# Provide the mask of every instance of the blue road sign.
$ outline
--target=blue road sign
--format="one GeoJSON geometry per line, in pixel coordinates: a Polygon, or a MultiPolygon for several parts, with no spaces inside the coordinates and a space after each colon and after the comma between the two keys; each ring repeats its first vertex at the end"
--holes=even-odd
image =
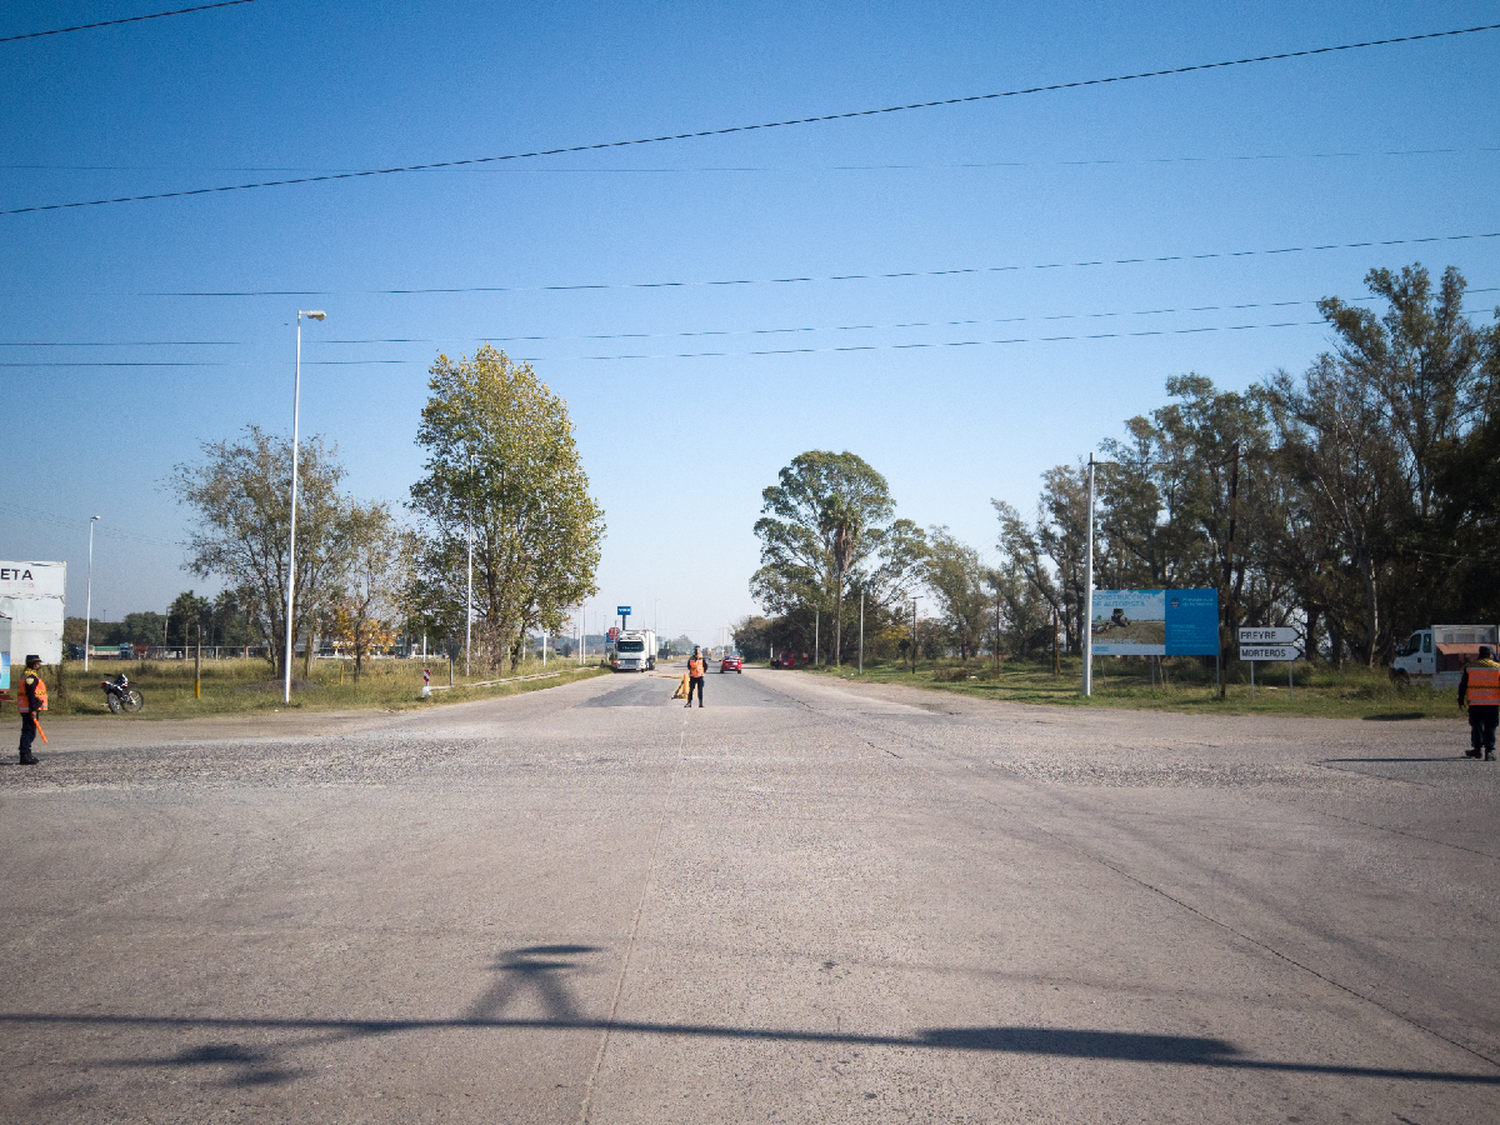
{"type": "Polygon", "coordinates": [[[625,616],[629,616],[632,611],[630,606],[618,606],[616,611],[618,615],[625,616]]]}

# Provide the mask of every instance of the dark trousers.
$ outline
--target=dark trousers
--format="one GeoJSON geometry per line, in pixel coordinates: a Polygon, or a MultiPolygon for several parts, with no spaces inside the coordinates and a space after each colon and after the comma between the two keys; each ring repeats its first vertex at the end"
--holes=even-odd
{"type": "Polygon", "coordinates": [[[687,695],[687,706],[691,706],[694,691],[696,688],[699,706],[703,707],[703,695],[704,677],[690,677],[689,682],[689,687],[687,695]]]}
{"type": "Polygon", "coordinates": [[[37,725],[35,715],[31,712],[21,712],[21,731],[19,747],[19,758],[24,759],[31,756],[33,743],[36,737],[37,725]]]}
{"type": "Polygon", "coordinates": [[[1473,749],[1493,753],[1495,746],[1497,725],[1500,721],[1500,705],[1471,705],[1468,709],[1468,715],[1471,731],[1471,744],[1473,749]]]}

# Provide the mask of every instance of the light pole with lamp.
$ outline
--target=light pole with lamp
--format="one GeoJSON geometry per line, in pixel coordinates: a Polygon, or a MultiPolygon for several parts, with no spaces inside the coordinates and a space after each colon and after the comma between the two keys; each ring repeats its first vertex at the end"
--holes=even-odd
{"type": "Polygon", "coordinates": [[[284,677],[284,703],[289,704],[293,657],[294,631],[293,615],[295,579],[295,531],[298,475],[298,438],[300,391],[301,321],[303,317],[320,321],[325,320],[326,312],[319,310],[305,311],[299,309],[297,317],[292,456],[292,473],[286,618],[286,647],[284,677]]]}
{"type": "Polygon", "coordinates": [[[89,659],[91,612],[92,578],[93,546],[94,524],[101,518],[97,516],[91,516],[89,526],[89,552],[86,611],[84,669],[86,673],[89,668],[89,659]]]}

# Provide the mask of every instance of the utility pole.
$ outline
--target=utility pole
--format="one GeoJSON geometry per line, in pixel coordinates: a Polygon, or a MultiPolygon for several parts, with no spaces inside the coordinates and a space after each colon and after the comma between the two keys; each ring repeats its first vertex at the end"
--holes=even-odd
{"type": "Polygon", "coordinates": [[[860,596],[859,639],[858,670],[858,674],[862,675],[863,667],[863,652],[864,636],[865,614],[865,594],[862,589],[860,596]]]}
{"type": "MultiPolygon", "coordinates": [[[[1233,560],[1237,512],[1238,473],[1240,454],[1240,443],[1236,441],[1231,445],[1228,509],[1228,531],[1223,568],[1223,594],[1221,598],[1221,630],[1216,665],[1223,665],[1223,655],[1234,626],[1232,599],[1233,560]]],[[[1227,694],[1227,684],[1221,674],[1219,685],[1219,695],[1222,700],[1227,694]]]]}
{"type": "Polygon", "coordinates": [[[1092,621],[1094,553],[1095,463],[1092,451],[1089,456],[1087,474],[1087,526],[1086,567],[1082,629],[1083,666],[1082,681],[1082,694],[1087,697],[1092,695],[1092,621]]]}

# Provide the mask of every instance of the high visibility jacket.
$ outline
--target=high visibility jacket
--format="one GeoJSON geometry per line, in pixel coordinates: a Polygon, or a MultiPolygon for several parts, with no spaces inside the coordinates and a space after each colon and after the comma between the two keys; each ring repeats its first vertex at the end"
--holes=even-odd
{"type": "Polygon", "coordinates": [[[37,711],[48,711],[48,699],[46,686],[38,674],[28,670],[23,675],[17,701],[19,712],[26,713],[32,711],[31,700],[35,696],[37,711]]]}
{"type": "Polygon", "coordinates": [[[706,664],[702,658],[696,657],[689,660],[689,672],[691,677],[696,678],[700,678],[704,677],[706,664]]]}
{"type": "Polygon", "coordinates": [[[1466,700],[1469,706],[1492,705],[1500,705],[1500,665],[1487,663],[1469,667],[1466,671],[1467,683],[1466,700]]]}

